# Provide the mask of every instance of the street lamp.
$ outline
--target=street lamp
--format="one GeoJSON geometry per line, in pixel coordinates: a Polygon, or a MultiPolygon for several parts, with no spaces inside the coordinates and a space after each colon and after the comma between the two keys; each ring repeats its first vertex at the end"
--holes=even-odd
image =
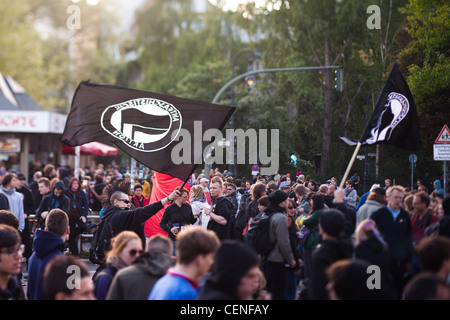
{"type": "MultiPolygon", "coordinates": [[[[261,53],[250,49],[242,49],[235,54],[232,61],[232,79],[234,79],[234,71],[236,62],[239,56],[243,54],[251,54],[251,56],[247,59],[248,63],[252,63],[256,59],[261,57],[261,53]]],[[[234,141],[232,150],[233,154],[233,162],[229,164],[229,171],[235,178],[237,173],[236,170],[236,158],[235,141],[234,141]]],[[[234,107],[234,82],[231,86],[231,107],[234,107]]],[[[234,129],[234,112],[230,119],[230,129],[234,129]]],[[[247,84],[251,87],[254,83],[254,79],[247,79],[247,84]]]]}
{"type": "MultiPolygon", "coordinates": [[[[367,186],[368,180],[368,173],[369,169],[368,156],[368,147],[366,144],[365,151],[365,159],[363,181],[363,193],[366,193],[368,189],[368,184],[367,186]]],[[[371,95],[373,95],[373,92],[377,90],[379,91],[381,89],[377,88],[372,88],[374,89],[371,89],[367,97],[367,102],[366,117],[365,122],[367,126],[369,111],[369,100],[371,95]]]]}

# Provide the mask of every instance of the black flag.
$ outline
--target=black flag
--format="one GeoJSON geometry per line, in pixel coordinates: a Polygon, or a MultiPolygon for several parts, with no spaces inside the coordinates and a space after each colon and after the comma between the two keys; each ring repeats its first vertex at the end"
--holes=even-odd
{"type": "MultiPolygon", "coordinates": [[[[373,112],[367,124],[360,140],[362,146],[380,143],[393,145],[405,149],[412,150],[416,150],[420,148],[419,126],[419,120],[417,110],[411,93],[408,85],[398,68],[396,62],[391,70],[387,80],[379,96],[373,112]]],[[[348,144],[354,145],[359,141],[353,141],[344,137],[340,138],[348,144]]]]}
{"type": "Polygon", "coordinates": [[[139,162],[156,171],[167,174],[185,181],[191,175],[197,164],[201,164],[203,152],[207,145],[211,143],[211,139],[202,140],[205,130],[212,129],[222,130],[235,108],[161,94],[108,85],[101,85],[82,81],[75,92],[63,135],[61,141],[70,146],[77,146],[94,141],[110,141],[139,162]],[[175,146],[181,142],[189,146],[189,156],[180,163],[180,159],[172,159],[173,155],[178,158],[178,154],[172,152],[175,146]]]}

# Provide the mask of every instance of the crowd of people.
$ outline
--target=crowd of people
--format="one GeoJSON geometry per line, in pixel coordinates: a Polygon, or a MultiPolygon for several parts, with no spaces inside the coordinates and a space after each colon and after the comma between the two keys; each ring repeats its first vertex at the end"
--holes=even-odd
{"type": "Polygon", "coordinates": [[[100,165],[92,171],[88,167],[80,179],[72,177],[69,170],[48,165],[35,173],[29,184],[23,174],[3,171],[0,176],[0,299],[58,300],[67,299],[130,300],[299,300],[394,299],[417,300],[450,298],[450,195],[445,193],[439,180],[435,180],[431,189],[420,178],[413,190],[397,185],[387,178],[383,185],[374,184],[366,194],[359,194],[359,177],[355,173],[340,189],[336,177],[320,183],[298,172],[296,176],[280,175],[237,179],[217,169],[207,177],[202,173],[194,175],[191,188],[177,188],[165,198],[153,203],[149,201],[152,187],[151,172],[135,182],[129,172],[122,172],[115,166],[106,168],[100,165]],[[77,237],[88,229],[88,214],[98,214],[101,218],[94,236],[90,254],[95,256],[98,267],[93,277],[81,257],[77,237]],[[272,245],[263,253],[257,251],[251,241],[255,229],[266,217],[268,222],[267,241],[272,245]],[[145,236],[143,224],[162,209],[164,213],[159,223],[161,234],[145,236]],[[68,267],[79,269],[79,281],[73,286],[68,285],[71,276],[68,267]],[[22,279],[22,265],[25,261],[28,271],[27,279],[22,279]],[[36,220],[35,227],[30,222],[31,216],[36,220]]]}

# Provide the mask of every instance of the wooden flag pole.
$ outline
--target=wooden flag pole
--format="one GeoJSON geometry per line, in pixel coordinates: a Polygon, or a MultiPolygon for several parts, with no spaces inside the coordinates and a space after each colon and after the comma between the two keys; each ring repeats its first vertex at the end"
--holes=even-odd
{"type": "Polygon", "coordinates": [[[345,182],[353,165],[359,151],[361,146],[361,142],[358,142],[356,146],[355,150],[349,163],[346,170],[344,175],[340,183],[339,187],[340,189],[344,187],[345,182]]]}

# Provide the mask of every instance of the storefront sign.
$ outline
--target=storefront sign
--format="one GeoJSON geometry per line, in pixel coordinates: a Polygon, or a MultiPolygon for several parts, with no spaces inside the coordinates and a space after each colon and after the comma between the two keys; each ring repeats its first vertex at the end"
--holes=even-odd
{"type": "Polygon", "coordinates": [[[12,138],[8,138],[4,139],[0,139],[0,152],[9,152],[13,153],[14,152],[20,152],[21,146],[20,139],[12,138]]]}
{"type": "Polygon", "coordinates": [[[63,133],[67,116],[65,115],[58,114],[45,111],[0,111],[0,132],[13,132],[36,133],[55,133],[59,134],[63,133]]]}

